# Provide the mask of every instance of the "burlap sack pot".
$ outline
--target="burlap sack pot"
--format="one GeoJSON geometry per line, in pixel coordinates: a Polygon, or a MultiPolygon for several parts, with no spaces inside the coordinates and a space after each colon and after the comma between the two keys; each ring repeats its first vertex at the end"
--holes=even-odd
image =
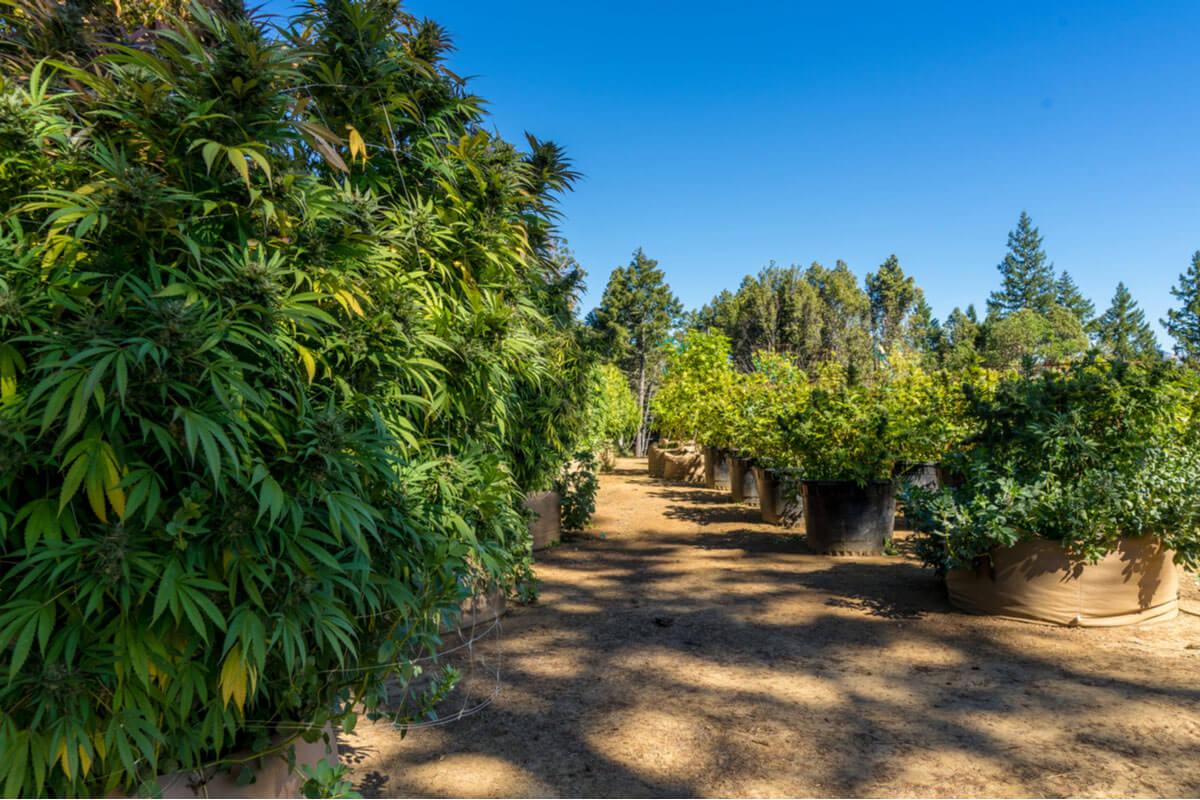
{"type": "Polygon", "coordinates": [[[668,452],[663,455],[664,464],[663,473],[663,478],[667,480],[699,483],[703,482],[703,459],[700,453],[693,450],[683,449],[683,450],[668,452]]]}
{"type": "Polygon", "coordinates": [[[993,549],[990,563],[948,571],[946,581],[951,605],[970,613],[1050,625],[1080,627],[1107,627],[1156,623],[1174,618],[1178,612],[1178,573],[1173,561],[1173,551],[1164,549],[1159,537],[1122,538],[1116,548],[1095,565],[1071,558],[1057,542],[1041,539],[1020,542],[1012,546],[993,549]]]}
{"type": "MultiPolygon", "coordinates": [[[[293,743],[295,755],[295,769],[291,769],[283,750],[243,762],[254,771],[254,783],[239,785],[236,781],[242,770],[236,768],[231,772],[221,772],[215,768],[159,775],[155,778],[161,790],[161,797],[188,800],[200,797],[251,798],[292,798],[302,796],[301,788],[308,779],[300,767],[306,765],[315,768],[320,760],[324,759],[332,765],[338,762],[337,729],[328,724],[323,731],[324,737],[311,744],[298,737],[293,743]]],[[[289,737],[276,737],[270,744],[271,749],[282,745],[289,737]]],[[[113,791],[108,797],[135,796],[113,791]]],[[[231,758],[239,761],[250,754],[238,754],[231,758]]]]}
{"type": "Polygon", "coordinates": [[[656,444],[651,444],[647,450],[647,459],[648,473],[651,477],[662,478],[664,469],[664,459],[665,451],[656,444]]]}
{"type": "Polygon", "coordinates": [[[561,499],[557,491],[527,493],[524,503],[525,507],[530,508],[537,515],[530,523],[530,528],[532,539],[532,549],[537,550],[546,548],[561,538],[561,499]]]}

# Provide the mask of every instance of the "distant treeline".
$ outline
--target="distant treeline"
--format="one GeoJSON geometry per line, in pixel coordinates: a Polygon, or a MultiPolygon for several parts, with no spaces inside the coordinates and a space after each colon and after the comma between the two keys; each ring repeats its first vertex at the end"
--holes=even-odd
{"type": "MultiPolygon", "coordinates": [[[[935,318],[914,278],[905,274],[894,254],[860,284],[844,262],[831,269],[815,263],[808,267],[768,265],[755,276],[747,276],[735,292],[725,291],[684,319],[685,328],[718,331],[730,338],[734,362],[748,371],[758,350],[787,353],[806,369],[832,359],[855,371],[870,370],[897,347],[917,353],[926,366],[962,367],[976,365],[1007,369],[1030,357],[1039,362],[1063,362],[1094,348],[1124,360],[1157,360],[1164,357],[1149,323],[1123,283],[1118,283],[1109,308],[1097,317],[1094,303],[1083,296],[1068,272],[1056,273],[1042,246],[1042,236],[1024,211],[1008,239],[1008,251],[998,267],[1002,285],[988,297],[986,314],[981,316],[973,305],[953,309],[943,322],[935,318]]],[[[1186,358],[1196,347],[1187,336],[1187,324],[1196,332],[1195,274],[1200,252],[1174,292],[1185,304],[1163,323],[1184,344],[1176,350],[1186,358]]]]}

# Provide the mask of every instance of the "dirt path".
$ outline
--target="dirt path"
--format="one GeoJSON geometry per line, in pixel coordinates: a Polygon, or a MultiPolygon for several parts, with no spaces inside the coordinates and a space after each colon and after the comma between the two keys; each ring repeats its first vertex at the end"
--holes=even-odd
{"type": "MultiPolygon", "coordinates": [[[[447,727],[414,731],[404,739],[389,726],[364,724],[343,739],[342,760],[352,766],[355,788],[368,796],[1200,796],[1200,617],[1189,615],[1149,628],[1069,630],[973,617],[951,611],[940,582],[909,556],[839,559],[810,554],[798,535],[759,523],[757,508],[733,506],[718,492],[648,478],[641,460],[626,459],[602,483],[594,529],[578,540],[539,554],[542,595],[538,605],[513,609],[503,620],[503,669],[499,696],[484,711],[447,727]]],[[[1183,605],[1200,611],[1200,592],[1187,575],[1183,605]]]]}

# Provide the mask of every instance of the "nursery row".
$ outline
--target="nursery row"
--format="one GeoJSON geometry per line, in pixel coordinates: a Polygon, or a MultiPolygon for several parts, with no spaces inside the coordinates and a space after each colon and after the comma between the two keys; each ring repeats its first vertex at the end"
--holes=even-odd
{"type": "Polygon", "coordinates": [[[1166,364],[1141,365],[1091,358],[1041,372],[927,372],[899,356],[862,382],[830,365],[810,375],[777,355],[760,354],[751,373],[738,373],[729,365],[727,340],[720,336],[696,332],[671,356],[655,409],[662,433],[701,445],[702,451],[651,452],[650,471],[677,478],[703,463],[704,481],[712,488],[727,488],[736,500],[759,497],[766,520],[793,523],[803,517],[809,542],[818,553],[880,554],[891,536],[898,499],[919,536],[918,551],[925,562],[946,576],[953,600],[973,610],[1004,608],[1009,615],[1078,624],[1112,624],[1156,618],[1175,610],[1175,563],[1194,570],[1200,562],[1200,504],[1193,489],[1200,481],[1200,421],[1196,375],[1166,364]],[[1022,565],[1048,545],[1054,548],[1063,570],[1101,572],[1131,557],[1155,575],[1156,590],[1140,592],[1126,569],[1122,579],[1132,592],[1132,610],[1107,604],[1067,612],[1012,607],[1002,583],[1006,575],[1027,582],[1032,573],[1022,565]],[[985,579],[967,597],[962,590],[967,575],[985,579]]]}

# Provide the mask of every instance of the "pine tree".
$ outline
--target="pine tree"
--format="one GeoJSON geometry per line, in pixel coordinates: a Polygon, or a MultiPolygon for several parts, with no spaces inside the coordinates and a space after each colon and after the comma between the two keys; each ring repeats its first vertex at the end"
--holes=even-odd
{"type": "Polygon", "coordinates": [[[979,360],[978,349],[978,341],[980,334],[980,329],[973,305],[969,305],[965,313],[957,307],[953,309],[942,328],[942,364],[951,369],[959,369],[976,364],[979,360]]]}
{"type": "Polygon", "coordinates": [[[639,247],[628,266],[614,269],[599,306],[589,314],[588,323],[606,339],[611,357],[626,374],[638,401],[640,420],[635,446],[637,455],[644,455],[649,436],[649,400],[655,390],[662,359],[661,346],[681,315],[683,307],[665,282],[663,271],[639,247]]]}
{"type": "Polygon", "coordinates": [[[1026,212],[1022,211],[1017,228],[1008,235],[1008,252],[1003,261],[997,268],[1003,277],[1001,289],[993,292],[988,301],[989,315],[1004,316],[1024,308],[1029,308],[1041,314],[1047,313],[1054,302],[1055,288],[1055,277],[1052,263],[1048,263],[1046,254],[1042,249],[1042,238],[1026,212]]]}
{"type": "Polygon", "coordinates": [[[869,301],[872,333],[884,352],[890,351],[896,339],[901,333],[905,318],[918,301],[923,300],[923,291],[916,286],[914,278],[905,276],[896,256],[892,254],[880,267],[877,273],[868,273],[864,281],[869,301]]]}
{"type": "Polygon", "coordinates": [[[1086,331],[1092,331],[1094,324],[1095,307],[1093,302],[1082,295],[1074,281],[1068,272],[1064,270],[1054,285],[1054,302],[1073,314],[1079,321],[1086,331]]]}
{"type": "Polygon", "coordinates": [[[1168,310],[1168,318],[1159,321],[1176,341],[1174,352],[1186,362],[1193,363],[1200,361],[1200,250],[1193,255],[1189,269],[1180,275],[1178,287],[1172,287],[1171,292],[1181,304],[1179,308],[1168,310]]]}
{"type": "Polygon", "coordinates": [[[1122,281],[1117,287],[1110,307],[1096,322],[1097,343],[1107,352],[1120,360],[1155,360],[1161,357],[1154,333],[1143,313],[1122,281]]]}
{"type": "Polygon", "coordinates": [[[943,345],[944,333],[938,320],[933,316],[931,308],[922,295],[917,300],[908,318],[905,334],[905,341],[919,357],[923,365],[932,368],[939,364],[943,345]]]}
{"type": "Polygon", "coordinates": [[[870,315],[870,301],[845,262],[838,260],[834,269],[830,270],[815,262],[806,271],[804,277],[817,291],[820,300],[819,311],[821,322],[820,344],[814,362],[833,360],[858,373],[870,370],[877,363],[869,331],[870,315]]]}

